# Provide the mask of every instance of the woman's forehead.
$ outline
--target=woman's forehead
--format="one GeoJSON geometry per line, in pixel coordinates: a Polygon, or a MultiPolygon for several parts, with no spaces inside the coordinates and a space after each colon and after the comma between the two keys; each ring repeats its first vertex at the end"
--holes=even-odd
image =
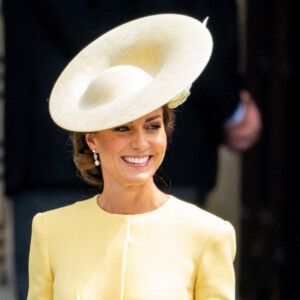
{"type": "Polygon", "coordinates": [[[138,121],[148,122],[158,118],[162,118],[163,116],[163,111],[162,107],[159,108],[137,119],[127,123],[123,124],[123,125],[127,124],[131,124],[138,121]]]}

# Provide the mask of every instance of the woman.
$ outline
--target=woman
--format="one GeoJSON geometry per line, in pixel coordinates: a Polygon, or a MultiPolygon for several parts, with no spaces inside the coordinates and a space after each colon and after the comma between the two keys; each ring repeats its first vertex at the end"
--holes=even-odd
{"type": "Polygon", "coordinates": [[[29,288],[28,299],[164,299],[234,299],[234,274],[232,262],[235,254],[234,230],[230,224],[192,205],[160,191],[153,182],[153,177],[164,157],[167,145],[167,138],[171,133],[173,125],[173,109],[186,100],[191,83],[198,77],[210,57],[212,45],[210,34],[202,23],[189,17],[169,14],[142,18],[125,24],[100,37],[77,55],[63,72],[54,86],[50,99],[50,112],[53,119],[60,127],[73,132],[74,160],[84,179],[102,188],[102,193],[92,198],[72,205],[34,216],[29,266],[29,288]]]}

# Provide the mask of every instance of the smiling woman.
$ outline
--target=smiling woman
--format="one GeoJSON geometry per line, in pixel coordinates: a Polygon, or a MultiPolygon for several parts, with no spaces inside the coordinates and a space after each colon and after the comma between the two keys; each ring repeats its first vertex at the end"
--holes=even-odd
{"type": "Polygon", "coordinates": [[[99,206],[110,213],[121,213],[128,212],[128,207],[131,207],[131,213],[137,213],[146,212],[149,206],[153,205],[153,198],[155,198],[159,206],[165,202],[166,196],[157,189],[153,182],[153,177],[163,160],[166,149],[166,133],[164,128],[162,107],[138,119],[126,124],[110,129],[103,130],[92,133],[87,133],[85,136],[86,142],[91,150],[99,154],[100,162],[104,185],[102,194],[98,199],[99,206]],[[148,197],[142,202],[139,197],[144,193],[148,193],[148,197]],[[122,203],[119,199],[125,195],[126,192],[128,199],[122,203]],[[138,205],[134,204],[134,201],[138,201],[138,205]],[[145,204],[145,208],[140,207],[145,204]],[[139,189],[135,188],[139,185],[139,189]],[[127,191],[131,189],[132,192],[127,191]]]}
{"type": "Polygon", "coordinates": [[[202,71],[210,57],[212,46],[211,37],[204,24],[187,16],[167,14],[147,17],[130,22],[114,29],[92,43],[78,54],[66,68],[56,82],[50,97],[50,112],[53,119],[60,127],[72,132],[71,137],[74,148],[74,161],[86,181],[99,187],[99,193],[92,198],[78,202],[72,205],[36,215],[33,220],[31,246],[29,262],[29,285],[28,300],[45,299],[49,300],[80,299],[176,300],[189,299],[234,299],[234,278],[233,261],[235,254],[235,241],[234,230],[229,223],[195,206],[160,191],[154,183],[153,177],[164,159],[168,140],[171,136],[174,122],[173,109],[185,101],[189,94],[189,87],[202,71]]]}
{"type": "MultiPolygon", "coordinates": [[[[98,186],[103,186],[103,180],[101,167],[96,167],[92,149],[88,145],[86,141],[86,133],[78,132],[73,132],[70,136],[73,146],[73,159],[77,167],[80,172],[82,177],[87,183],[98,186]]],[[[168,141],[171,141],[175,118],[174,111],[166,105],[162,106],[163,118],[163,125],[168,141]]],[[[123,131],[127,129],[123,126],[119,126],[113,130],[123,131]]]]}

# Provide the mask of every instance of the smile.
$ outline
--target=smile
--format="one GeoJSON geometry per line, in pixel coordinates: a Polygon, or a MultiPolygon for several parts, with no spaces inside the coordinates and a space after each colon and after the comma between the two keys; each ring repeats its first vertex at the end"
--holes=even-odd
{"type": "Polygon", "coordinates": [[[123,156],[125,157],[122,157],[123,160],[129,163],[136,164],[144,164],[148,162],[150,160],[151,156],[137,157],[123,156]]]}

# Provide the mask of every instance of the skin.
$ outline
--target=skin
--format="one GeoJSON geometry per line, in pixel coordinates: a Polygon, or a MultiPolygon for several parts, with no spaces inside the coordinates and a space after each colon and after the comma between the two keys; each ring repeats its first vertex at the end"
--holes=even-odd
{"type": "Polygon", "coordinates": [[[114,128],[86,134],[86,141],[91,150],[95,150],[99,154],[104,183],[103,193],[98,198],[98,204],[101,208],[110,213],[121,214],[137,214],[149,212],[158,208],[167,201],[168,196],[157,189],[153,181],[153,177],[163,160],[165,154],[167,143],[166,133],[163,122],[163,110],[160,108],[132,122],[114,128]]]}
{"type": "Polygon", "coordinates": [[[245,108],[245,115],[243,120],[238,124],[231,126],[227,126],[225,129],[225,140],[224,144],[231,150],[237,152],[247,150],[256,144],[260,138],[261,133],[262,129],[262,121],[259,109],[258,108],[250,93],[246,90],[242,90],[240,93],[240,101],[244,104],[245,108]]]}

